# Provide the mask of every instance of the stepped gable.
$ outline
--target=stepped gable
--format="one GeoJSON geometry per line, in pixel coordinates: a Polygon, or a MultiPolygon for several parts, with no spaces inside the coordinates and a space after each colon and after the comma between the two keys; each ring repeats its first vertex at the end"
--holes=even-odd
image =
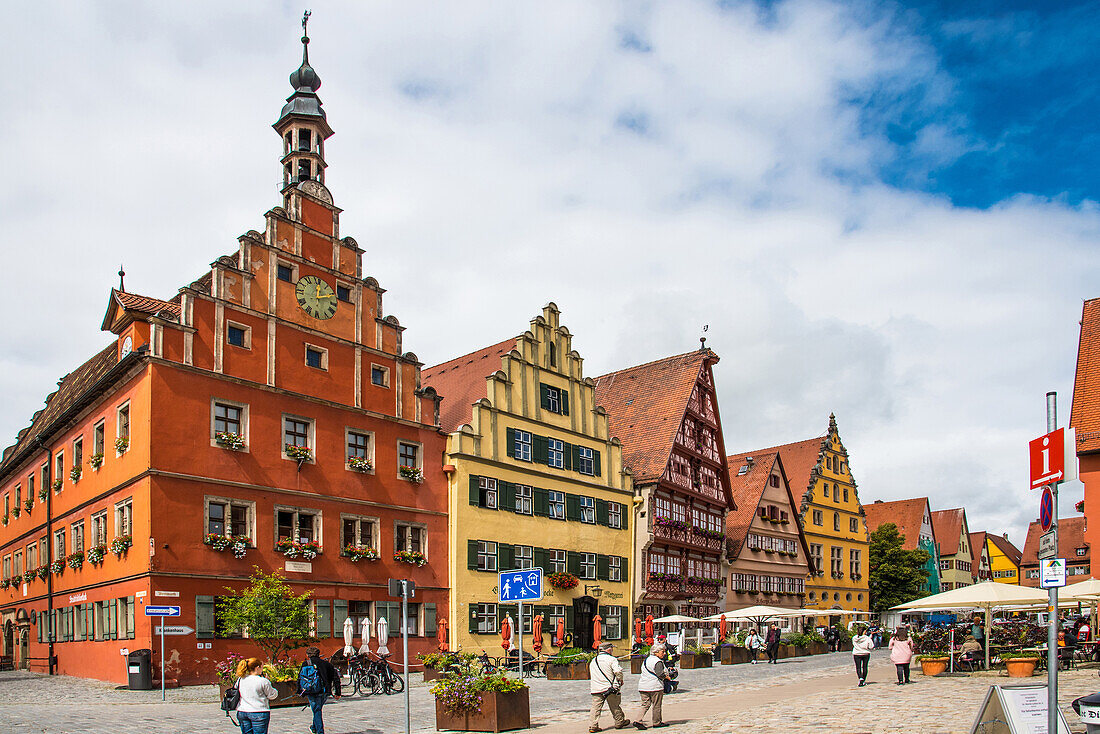
{"type": "Polygon", "coordinates": [[[442,398],[440,409],[440,427],[446,433],[451,433],[471,419],[473,403],[487,396],[486,379],[501,368],[501,358],[515,349],[518,337],[513,337],[499,343],[422,370],[421,375],[421,385],[432,387],[442,398]]]}
{"type": "Polygon", "coordinates": [[[915,550],[919,548],[919,536],[928,502],[926,497],[892,501],[876,501],[870,504],[863,504],[868,532],[872,533],[883,524],[892,523],[896,525],[900,534],[904,536],[905,540],[903,546],[907,550],[915,550]]]}
{"type": "Polygon", "coordinates": [[[941,557],[956,555],[959,551],[959,541],[963,527],[964,509],[960,508],[934,511],[931,513],[933,527],[936,539],[939,544],[941,557]]]}
{"type": "Polygon", "coordinates": [[[595,398],[597,404],[607,411],[611,433],[622,441],[624,463],[633,472],[635,485],[658,480],[663,476],[670,461],[674,441],[685,415],[691,394],[706,360],[719,358],[710,350],[704,349],[669,357],[608,374],[596,378],[595,398]]]}
{"type": "Polygon", "coordinates": [[[1083,305],[1076,370],[1069,426],[1077,430],[1077,453],[1085,453],[1100,450],[1100,298],[1085,301],[1083,305]]]}
{"type": "MultiPolygon", "coordinates": [[[[989,541],[998,547],[998,549],[1016,565],[1019,566],[1022,556],[1021,551],[1005,537],[992,533],[987,533],[986,536],[989,541]]],[[[1076,545],[1083,545],[1083,526],[1081,530],[1082,536],[1081,542],[1076,545]]],[[[1060,529],[1061,531],[1061,521],[1059,521],[1060,529]]]]}
{"type": "Polygon", "coordinates": [[[15,444],[5,449],[3,453],[3,460],[0,464],[0,477],[13,467],[13,456],[17,456],[21,449],[28,447],[40,433],[94,386],[105,375],[118,364],[118,345],[113,339],[110,344],[75,370],[62,378],[59,382],[57,390],[46,398],[46,408],[35,414],[29,427],[21,431],[15,444]]]}
{"type": "Polygon", "coordinates": [[[768,485],[768,480],[778,459],[778,452],[773,451],[769,453],[749,452],[727,457],[727,464],[731,486],[731,491],[736,509],[728,511],[726,518],[726,533],[728,546],[727,557],[736,557],[744,543],[748,531],[756,515],[762,496],[768,485]],[[749,469],[743,473],[739,471],[747,465],[749,469]]]}

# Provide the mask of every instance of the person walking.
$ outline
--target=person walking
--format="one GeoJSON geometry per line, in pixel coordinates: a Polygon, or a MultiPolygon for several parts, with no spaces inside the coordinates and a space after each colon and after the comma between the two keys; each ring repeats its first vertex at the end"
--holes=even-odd
{"type": "Polygon", "coordinates": [[[756,665],[758,654],[765,646],[765,642],[763,637],[761,637],[756,628],[751,628],[746,639],[745,644],[750,653],[750,658],[751,664],[756,665]]]}
{"type": "Polygon", "coordinates": [[[238,678],[237,685],[241,696],[236,709],[242,734],[267,734],[270,720],[270,701],[277,698],[278,694],[268,679],[262,675],[263,661],[257,658],[250,658],[239,661],[236,672],[238,678]]]}
{"type": "Polygon", "coordinates": [[[306,649],[306,659],[299,674],[299,686],[301,693],[307,700],[313,715],[313,722],[310,728],[311,734],[324,734],[322,708],[331,693],[337,700],[342,696],[341,678],[337,669],[328,661],[321,657],[318,647],[311,646],[306,649]]]}
{"type": "Polygon", "coordinates": [[[853,657],[859,681],[858,686],[861,687],[865,685],[868,672],[868,668],[870,653],[875,647],[874,642],[871,637],[866,634],[866,628],[861,626],[857,628],[857,633],[851,640],[853,647],[853,657]]]}
{"type": "Polygon", "coordinates": [[[778,651],[781,640],[781,632],[777,622],[772,622],[768,631],[765,641],[768,658],[768,662],[772,664],[777,664],[778,656],[778,651]]]}
{"type": "Polygon", "coordinates": [[[890,658],[896,667],[898,680],[897,685],[910,684],[910,665],[915,651],[906,627],[900,626],[889,641],[890,658]]]}
{"type": "Polygon", "coordinates": [[[633,723],[637,729],[644,730],[648,728],[642,721],[648,711],[652,710],[651,719],[651,725],[655,728],[669,726],[662,719],[662,704],[666,681],[670,680],[664,661],[667,654],[667,649],[663,643],[655,643],[652,647],[649,655],[643,662],[638,687],[641,699],[641,710],[633,723]]]}
{"type": "Polygon", "coordinates": [[[592,697],[591,718],[589,732],[601,732],[599,721],[605,702],[614,719],[616,729],[622,729],[630,725],[631,721],[624,716],[621,706],[621,689],[624,681],[622,665],[612,653],[613,645],[609,640],[600,643],[596,657],[589,664],[590,692],[592,697]]]}

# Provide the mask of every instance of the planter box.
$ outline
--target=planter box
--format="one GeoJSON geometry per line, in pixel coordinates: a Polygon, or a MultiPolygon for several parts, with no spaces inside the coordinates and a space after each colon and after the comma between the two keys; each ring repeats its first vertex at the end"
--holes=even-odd
{"type": "Polygon", "coordinates": [[[547,663],[546,668],[546,676],[547,680],[589,680],[589,662],[576,662],[578,663],[559,664],[547,663]]]}
{"type": "Polygon", "coordinates": [[[822,642],[812,642],[809,648],[809,654],[813,655],[824,654],[828,652],[828,647],[826,643],[822,642]]]}
{"type": "Polygon", "coordinates": [[[442,677],[442,673],[436,669],[425,668],[423,672],[423,679],[425,683],[430,682],[442,677]]]}
{"type": "MultiPolygon", "coordinates": [[[[308,701],[303,697],[296,695],[297,689],[297,681],[280,681],[271,683],[278,694],[278,698],[270,702],[270,708],[292,707],[296,706],[300,707],[308,705],[308,701]]],[[[221,700],[225,692],[230,686],[223,683],[219,683],[219,701],[221,700]]]]}
{"type": "Polygon", "coordinates": [[[838,649],[841,651],[850,652],[853,648],[851,641],[842,641],[839,645],[838,649]]]}
{"type": "Polygon", "coordinates": [[[790,657],[797,657],[806,656],[810,654],[808,648],[800,646],[789,645],[788,647],[790,651],[790,657]]]}
{"type": "Polygon", "coordinates": [[[1008,676],[1014,678],[1028,678],[1032,676],[1038,663],[1038,658],[1008,658],[1004,660],[1008,676]]]}
{"type": "Polygon", "coordinates": [[[923,659],[920,662],[922,673],[927,676],[935,676],[944,672],[947,668],[949,660],[946,656],[945,658],[923,659]]]}
{"type": "Polygon", "coordinates": [[[721,664],[725,665],[747,663],[751,660],[752,653],[746,648],[737,646],[728,645],[721,647],[721,664]]]}
{"type": "Polygon", "coordinates": [[[780,659],[784,659],[788,658],[793,657],[794,653],[793,652],[794,648],[791,646],[781,642],[778,646],[778,653],[777,657],[780,659]]]}
{"type": "Polygon", "coordinates": [[[698,654],[689,652],[685,652],[680,656],[679,667],[682,669],[691,669],[708,668],[712,667],[713,659],[711,654],[698,654]]]}
{"type": "Polygon", "coordinates": [[[646,657],[634,656],[630,657],[630,672],[634,675],[640,675],[642,670],[642,666],[646,657]]]}
{"type": "Polygon", "coordinates": [[[530,715],[529,688],[509,693],[485,692],[481,693],[482,704],[480,713],[476,712],[454,716],[446,712],[438,700],[436,702],[436,730],[488,732],[498,732],[530,728],[530,715]]]}

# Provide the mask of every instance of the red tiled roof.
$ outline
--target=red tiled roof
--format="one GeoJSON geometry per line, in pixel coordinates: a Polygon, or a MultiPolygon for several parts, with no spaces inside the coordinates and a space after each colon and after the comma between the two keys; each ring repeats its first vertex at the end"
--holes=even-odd
{"type": "Polygon", "coordinates": [[[987,533],[985,537],[992,543],[1014,563],[1018,566],[1020,563],[1022,554],[1020,550],[1006,538],[1001,535],[991,533],[987,533]]]}
{"type": "Polygon", "coordinates": [[[75,370],[61,379],[57,390],[46,398],[46,407],[34,415],[29,427],[19,432],[16,443],[3,450],[3,459],[0,463],[0,475],[12,467],[8,461],[22,449],[31,444],[36,437],[82,395],[114,367],[118,364],[118,349],[117,342],[113,340],[110,344],[75,370]]]}
{"type": "Polygon", "coordinates": [[[1083,305],[1076,370],[1069,425],[1077,430],[1077,452],[1082,453],[1100,450],[1100,298],[1085,301],[1083,305]]]}
{"type": "Polygon", "coordinates": [[[972,572],[977,573],[982,552],[985,546],[985,541],[987,534],[983,531],[970,533],[968,538],[971,551],[972,560],[974,564],[972,572]]]}
{"type": "Polygon", "coordinates": [[[734,455],[727,457],[731,491],[736,508],[728,512],[726,518],[726,534],[732,546],[732,554],[736,557],[756,514],[762,496],[768,485],[768,480],[778,459],[778,452],[764,454],[754,453],[734,455]],[[747,459],[751,456],[753,461],[746,473],[739,473],[740,469],[747,464],[747,459]]]}
{"type": "Polygon", "coordinates": [[[952,556],[959,552],[959,542],[964,526],[965,510],[961,508],[932,511],[932,522],[936,539],[939,544],[941,556],[952,556]]]}
{"type": "Polygon", "coordinates": [[[636,484],[656,481],[663,475],[671,457],[673,442],[685,415],[691,394],[707,359],[717,359],[710,349],[695,351],[658,360],[601,376],[596,378],[595,403],[607,410],[611,434],[622,441],[624,464],[632,470],[636,484]]]}
{"type": "Polygon", "coordinates": [[[421,385],[433,387],[443,399],[440,406],[440,423],[443,431],[450,433],[469,421],[472,415],[472,404],[478,400],[487,397],[486,378],[502,368],[501,358],[515,348],[518,337],[513,337],[499,343],[422,370],[421,385]]]}
{"type": "Polygon", "coordinates": [[[896,525],[900,534],[905,537],[904,548],[908,550],[919,549],[919,535],[925,513],[929,505],[927,498],[921,497],[894,501],[878,501],[863,505],[868,532],[873,532],[884,523],[892,523],[896,525]]]}
{"type": "Polygon", "coordinates": [[[758,450],[754,453],[760,453],[776,451],[781,455],[783,464],[788,474],[793,494],[800,499],[810,487],[811,482],[810,477],[812,469],[819,461],[823,445],[827,438],[827,434],[819,437],[758,450]]]}
{"type": "MultiPolygon", "coordinates": [[[[1063,518],[1058,520],[1058,557],[1066,559],[1068,564],[1078,563],[1090,560],[1091,550],[1084,537],[1086,518],[1082,516],[1063,518]],[[1085,547],[1085,555],[1080,557],[1076,556],[1076,548],[1085,547]]],[[[1044,533],[1039,521],[1032,521],[1029,526],[1027,535],[1021,557],[1021,565],[1038,566],[1039,537],[1044,533]]]]}
{"type": "Polygon", "coordinates": [[[160,315],[178,320],[181,313],[181,304],[113,289],[112,288],[109,302],[101,328],[106,331],[112,329],[116,322],[116,315],[119,309],[129,312],[148,315],[160,315]]]}

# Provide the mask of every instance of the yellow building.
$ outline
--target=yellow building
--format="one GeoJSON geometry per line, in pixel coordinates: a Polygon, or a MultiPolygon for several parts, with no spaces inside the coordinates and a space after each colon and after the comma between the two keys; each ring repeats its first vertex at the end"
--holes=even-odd
{"type": "Polygon", "coordinates": [[[999,536],[992,533],[985,533],[985,548],[989,561],[989,569],[992,580],[1002,583],[1020,585],[1020,573],[1021,551],[1014,546],[1008,539],[1007,534],[999,536]]]}
{"type": "Polygon", "coordinates": [[[497,604],[497,571],[542,566],[547,577],[557,572],[567,584],[544,584],[544,598],[536,604],[524,606],[523,632],[530,633],[534,615],[543,613],[546,650],[560,618],[576,646],[591,647],[595,614],[602,616],[603,639],[615,641],[620,652],[630,648],[633,488],[630,473],[623,468],[621,444],[609,434],[607,413],[594,402],[594,382],[583,375],[583,359],[571,348],[571,333],[559,323],[559,309],[551,302],[530,324],[530,329],[519,336],[425,370],[422,379],[442,396],[441,427],[450,434],[443,467],[449,478],[450,620],[451,646],[500,654],[500,623],[506,614],[517,619],[517,606],[497,604]]]}
{"type": "Polygon", "coordinates": [[[851,472],[848,455],[839,435],[834,414],[830,415],[828,431],[824,436],[762,450],[758,454],[777,450],[787,471],[791,490],[799,506],[798,523],[804,535],[810,555],[810,579],[806,585],[804,607],[814,609],[845,611],[869,611],[868,570],[869,537],[864,513],[851,472]]]}

